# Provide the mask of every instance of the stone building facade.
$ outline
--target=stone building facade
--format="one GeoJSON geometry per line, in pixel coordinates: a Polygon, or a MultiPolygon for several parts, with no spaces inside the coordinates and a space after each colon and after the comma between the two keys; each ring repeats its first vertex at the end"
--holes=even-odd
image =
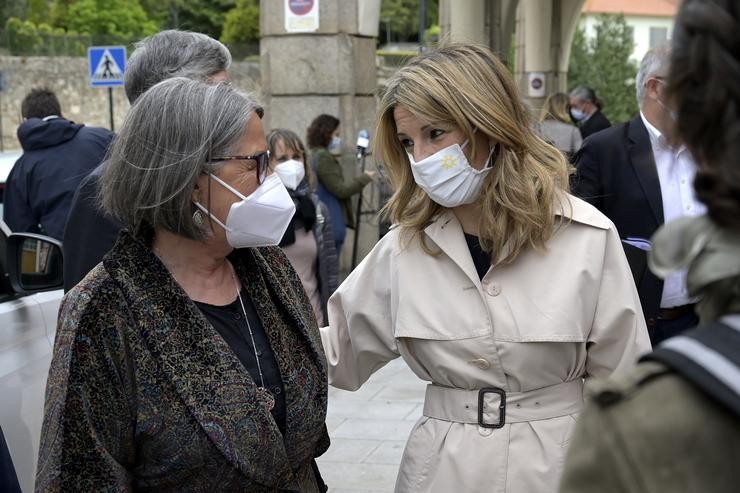
{"type": "MultiPolygon", "coordinates": [[[[5,85],[4,89],[0,94],[0,112],[3,149],[21,149],[15,133],[21,121],[21,102],[31,88],[46,87],[54,91],[59,99],[64,117],[76,122],[92,126],[110,127],[108,89],[92,88],[89,83],[87,58],[73,57],[24,57],[0,56],[0,70],[3,74],[5,85]]],[[[260,97],[260,67],[258,62],[234,62],[229,72],[233,84],[260,97]]],[[[117,87],[112,89],[114,105],[114,128],[120,128],[129,106],[123,87],[117,87]]]]}

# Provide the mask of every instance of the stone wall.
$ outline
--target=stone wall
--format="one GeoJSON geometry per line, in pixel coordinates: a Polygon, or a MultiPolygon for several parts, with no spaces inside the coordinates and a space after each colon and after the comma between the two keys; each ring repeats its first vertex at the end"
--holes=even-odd
{"type": "MultiPolygon", "coordinates": [[[[0,69],[4,74],[6,84],[5,89],[0,95],[0,112],[3,149],[21,149],[15,133],[21,121],[20,107],[23,99],[30,89],[37,87],[47,87],[57,94],[65,117],[76,122],[88,125],[109,128],[110,124],[108,94],[108,89],[91,88],[89,84],[87,59],[75,57],[22,57],[0,56],[0,69]]],[[[259,63],[245,62],[234,62],[229,72],[233,84],[243,89],[260,95],[260,70],[259,63]]],[[[112,88],[114,111],[114,125],[116,129],[120,127],[129,108],[129,104],[122,87],[112,88]]]]}

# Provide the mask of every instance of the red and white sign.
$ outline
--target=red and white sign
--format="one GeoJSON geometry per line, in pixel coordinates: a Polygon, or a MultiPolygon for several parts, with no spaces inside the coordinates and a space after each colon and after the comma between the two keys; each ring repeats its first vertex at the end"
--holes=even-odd
{"type": "Polygon", "coordinates": [[[285,0],[285,28],[287,32],[312,32],[318,30],[319,26],[319,0],[285,0]]]}

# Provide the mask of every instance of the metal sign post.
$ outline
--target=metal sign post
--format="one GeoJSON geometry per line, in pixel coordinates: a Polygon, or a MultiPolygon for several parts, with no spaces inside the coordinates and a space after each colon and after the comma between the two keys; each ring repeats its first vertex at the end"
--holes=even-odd
{"type": "Polygon", "coordinates": [[[92,87],[103,87],[108,88],[110,121],[110,129],[114,132],[114,122],[113,99],[112,87],[123,86],[124,82],[123,79],[126,63],[126,48],[123,46],[99,46],[88,48],[88,56],[90,83],[92,87]]]}

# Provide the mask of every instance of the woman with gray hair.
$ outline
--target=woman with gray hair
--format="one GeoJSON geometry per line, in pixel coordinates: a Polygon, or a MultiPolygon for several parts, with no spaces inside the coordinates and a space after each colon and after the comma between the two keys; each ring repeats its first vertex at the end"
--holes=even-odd
{"type": "Polygon", "coordinates": [[[316,492],[324,490],[313,459],[329,447],[325,425],[327,381],[323,352],[312,308],[293,269],[277,244],[291,220],[295,206],[277,176],[269,173],[267,145],[260,118],[262,110],[253,99],[225,84],[209,85],[181,77],[159,83],[137,99],[109,153],[107,168],[101,183],[102,206],[125,225],[115,246],[95,269],[65,296],[60,311],[54,354],[49,376],[36,487],[38,491],[80,490],[189,491],[287,491],[316,492]]]}

